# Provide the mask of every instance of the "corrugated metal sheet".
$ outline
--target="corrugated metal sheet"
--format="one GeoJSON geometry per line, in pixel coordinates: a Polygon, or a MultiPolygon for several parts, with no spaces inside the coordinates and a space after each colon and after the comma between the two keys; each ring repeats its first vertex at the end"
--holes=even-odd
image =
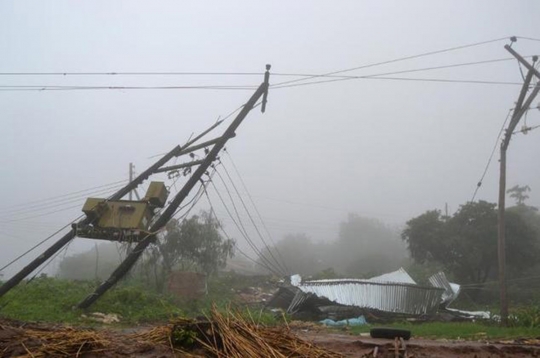
{"type": "MultiPolygon", "coordinates": [[[[355,306],[389,312],[417,315],[430,314],[437,310],[444,288],[426,287],[416,285],[410,276],[403,270],[406,276],[398,270],[396,274],[392,273],[382,276],[384,282],[354,279],[321,280],[301,282],[296,285],[302,292],[314,294],[319,297],[324,297],[339,304],[355,306]],[[398,280],[404,280],[409,282],[387,282],[393,277],[398,280]]],[[[302,301],[302,297],[295,297],[295,307],[302,301]]],[[[373,279],[380,280],[381,276],[373,279]]]]}
{"type": "Polygon", "coordinates": [[[445,276],[444,272],[439,272],[429,277],[429,282],[435,287],[441,288],[445,290],[442,295],[441,302],[448,306],[451,302],[455,300],[459,294],[460,290],[460,285],[454,283],[450,283],[445,276]]]}
{"type": "Polygon", "coordinates": [[[374,277],[367,280],[371,282],[390,283],[394,283],[417,284],[408,273],[402,268],[393,272],[374,277]]]}

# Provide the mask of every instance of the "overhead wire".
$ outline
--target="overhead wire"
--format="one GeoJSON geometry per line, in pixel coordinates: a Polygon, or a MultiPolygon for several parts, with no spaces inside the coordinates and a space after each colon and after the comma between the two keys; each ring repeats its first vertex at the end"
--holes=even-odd
{"type": "MultiPolygon", "coordinates": [[[[204,192],[210,207],[210,215],[214,215],[218,223],[218,227],[229,241],[233,240],[227,232],[221,222],[217,216],[213,205],[204,183],[202,184],[204,192]]],[[[235,245],[235,249],[243,256],[247,259],[255,264],[260,266],[270,272],[274,272],[269,267],[247,255],[238,245],[235,245]]]]}
{"type": "Polygon", "coordinates": [[[11,297],[0,306],[0,310],[5,307],[21,295],[29,284],[34,281],[35,278],[44,271],[44,269],[50,265],[62,252],[66,253],[72,241],[69,241],[62,249],[57,252],[44,263],[40,268],[30,279],[26,280],[25,284],[21,286],[19,290],[15,292],[14,296],[11,297]]]}
{"type": "Polygon", "coordinates": [[[25,256],[44,243],[49,240],[56,235],[80,219],[85,215],[83,214],[78,217],[62,227],[29,249],[2,267],[1,266],[0,271],[4,270],[20,259],[25,256]]]}
{"type": "MultiPolygon", "coordinates": [[[[224,165],[222,167],[226,173],[226,175],[231,183],[236,194],[242,204],[243,207],[248,216],[248,217],[261,241],[273,260],[280,269],[281,271],[287,273],[291,272],[285,267],[284,263],[276,258],[273,253],[271,247],[267,243],[260,231],[244,201],[232,179],[224,165]]],[[[277,249],[274,244],[274,249],[277,249]]],[[[219,176],[219,171],[218,174],[219,176]]]]}
{"type": "MultiPolygon", "coordinates": [[[[1,271],[10,266],[37,248],[68,227],[86,215],[82,214],[50,235],[20,255],[16,258],[11,261],[7,264],[3,266],[0,270],[1,271]]],[[[49,212],[44,214],[32,216],[35,217],[47,215],[54,212],[49,212]]],[[[24,217],[23,219],[11,220],[9,222],[16,221],[20,221],[26,219],[24,217]]],[[[71,208],[65,208],[60,210],[54,211],[55,212],[63,211],[71,208]]],[[[79,205],[75,206],[79,208],[79,205]]]]}
{"type": "Polygon", "coordinates": [[[236,86],[80,86],[58,85],[0,85],[0,91],[74,91],[97,90],[252,90],[257,87],[252,85],[236,86]]]}
{"type": "MultiPolygon", "coordinates": [[[[285,273],[283,265],[276,259],[271,250],[262,236],[258,228],[249,212],[246,207],[245,204],[232,180],[231,182],[232,186],[240,200],[250,220],[262,242],[264,246],[270,255],[270,258],[265,258],[269,261],[272,259],[279,271],[282,275],[285,273]]],[[[220,179],[228,195],[233,206],[235,212],[237,216],[238,222],[244,231],[247,239],[249,235],[238,211],[234,200],[229,188],[220,172],[216,168],[216,173],[220,179]]],[[[258,254],[260,257],[264,256],[262,252],[259,249],[258,254]]],[[[220,163],[222,166],[224,169],[223,163],[220,163]]],[[[257,245],[253,244],[255,247],[257,245]]]]}
{"type": "Polygon", "coordinates": [[[273,254],[271,249],[264,239],[250,213],[241,195],[236,187],[232,178],[224,163],[221,164],[230,182],[232,183],[235,190],[244,207],[245,210],[248,215],[250,220],[255,227],[255,229],[267,249],[275,261],[280,263],[285,272],[290,274],[291,272],[287,266],[285,261],[271,235],[263,220],[261,215],[250,194],[248,189],[230,155],[226,149],[223,149],[232,164],[235,171],[244,189],[247,194],[253,208],[258,216],[260,222],[261,222],[264,229],[272,244],[274,250],[279,258],[279,260],[275,258],[273,254]]]}
{"type": "Polygon", "coordinates": [[[98,189],[105,187],[110,186],[128,181],[127,179],[123,179],[123,180],[118,181],[93,187],[76,191],[74,192],[64,194],[36,200],[17,204],[2,208],[0,212],[6,211],[4,210],[9,209],[21,206],[28,206],[26,205],[52,200],[69,196],[71,196],[93,190],[98,189]]]}
{"type": "Polygon", "coordinates": [[[229,208],[218,189],[213,180],[209,180],[209,182],[212,186],[224,208],[238,230],[243,237],[251,248],[264,263],[265,265],[269,266],[271,272],[282,274],[279,269],[276,268],[261,252],[252,241],[247,234],[243,231],[241,227],[237,221],[234,217],[229,208]]]}
{"type": "Polygon", "coordinates": [[[264,72],[186,72],[188,71],[180,72],[175,71],[153,72],[152,71],[140,72],[132,71],[134,72],[0,72],[0,76],[172,76],[245,76],[259,76],[264,74],[264,72]]]}
{"type": "MultiPolygon", "coordinates": [[[[272,74],[272,76],[289,76],[304,77],[299,79],[272,84],[271,87],[275,89],[343,81],[359,79],[372,79],[377,76],[380,79],[442,82],[480,84],[509,85],[517,85],[520,83],[499,81],[467,80],[459,80],[439,79],[417,78],[388,77],[388,75],[398,74],[402,74],[468,66],[507,61],[515,60],[512,58],[502,58],[497,59],[477,61],[430,67],[396,71],[360,76],[336,76],[336,73],[347,71],[346,70],[328,74],[272,74]],[[316,78],[332,78],[328,80],[313,81],[293,84],[292,83],[309,80],[316,78]]],[[[27,90],[32,91],[55,90],[138,90],[142,89],[153,90],[161,90],[194,89],[252,90],[257,87],[253,85],[215,86],[80,86],[58,85],[1,85],[0,90],[27,90]]]]}
{"type": "Polygon", "coordinates": [[[510,108],[508,112],[499,131],[492,150],[485,167],[479,181],[478,182],[474,192],[470,201],[470,202],[474,202],[476,196],[481,186],[489,168],[503,132],[506,125],[513,112],[514,108],[510,108]]]}
{"type": "MultiPolygon", "coordinates": [[[[214,85],[192,86],[86,86],[42,85],[13,85],[11,86],[0,86],[0,90],[35,90],[39,91],[48,90],[127,90],[150,89],[176,89],[247,90],[252,90],[257,86],[251,85],[214,85]]],[[[293,87],[293,83],[309,81],[311,79],[324,77],[382,65],[404,61],[447,52],[459,50],[496,42],[508,39],[508,37],[496,39],[469,44],[433,51],[393,59],[326,73],[313,75],[285,74],[273,74],[273,76],[301,76],[304,78],[294,79],[270,85],[274,88],[280,88],[293,87]]],[[[5,76],[67,76],[71,75],[90,76],[90,75],[97,76],[142,75],[147,76],[154,75],[158,76],[171,75],[211,75],[215,76],[222,75],[248,75],[250,76],[262,74],[257,72],[1,72],[0,75],[5,76]]],[[[440,66],[432,68],[399,71],[396,73],[403,73],[462,66],[493,62],[506,61],[510,59],[495,59],[468,63],[440,66]]],[[[476,81],[461,80],[462,83],[501,84],[512,84],[504,82],[476,81]]],[[[343,78],[325,81],[307,82],[311,84],[347,80],[353,78],[343,78]]],[[[441,79],[415,79],[413,80],[448,82],[441,79]]],[[[399,80],[396,78],[385,78],[391,80],[399,80]]]]}
{"type": "Polygon", "coordinates": [[[521,39],[527,40],[540,42],[540,39],[528,37],[516,36],[516,38],[521,39]]]}
{"type": "MultiPolygon", "coordinates": [[[[0,76],[39,76],[43,75],[50,76],[83,75],[96,75],[100,76],[107,75],[154,75],[158,76],[169,75],[235,75],[255,75],[259,76],[264,75],[264,72],[258,73],[199,73],[195,72],[191,73],[187,72],[120,72],[116,73],[96,72],[68,72],[64,73],[52,72],[48,73],[30,72],[0,72],[0,76]]],[[[468,62],[446,65],[416,69],[398,71],[387,73],[390,74],[406,73],[413,72],[441,69],[468,66],[475,65],[508,61],[515,61],[513,57],[468,62]]],[[[354,78],[358,76],[349,76],[337,75],[337,73],[349,71],[345,70],[336,73],[328,74],[285,73],[272,73],[272,77],[300,77],[319,78],[323,77],[328,78],[354,78]]],[[[20,87],[65,87],[55,85],[27,86],[17,86],[20,87]]],[[[252,85],[236,85],[232,86],[216,86],[219,87],[255,87],[252,85]]],[[[86,87],[117,87],[115,86],[83,86],[86,87]]],[[[270,86],[275,87],[282,85],[279,83],[270,86]]],[[[78,86],[64,86],[67,87],[80,87],[78,86]]],[[[525,58],[533,56],[522,56],[525,58]]],[[[12,87],[5,85],[1,87],[12,87]]],[[[306,80],[302,78],[301,80],[306,80]]]]}
{"type": "MultiPolygon", "coordinates": [[[[76,199],[79,203],[78,204],[66,207],[63,207],[59,209],[38,214],[29,216],[21,217],[10,219],[4,220],[0,220],[0,224],[13,223],[11,222],[27,221],[27,220],[45,216],[77,208],[81,207],[80,199],[76,199]]],[[[110,193],[115,191],[115,189],[111,189],[106,192],[106,193],[110,193]]],[[[55,205],[55,207],[61,206],[66,204],[61,204],[59,205],[55,205]]]]}
{"type": "Polygon", "coordinates": [[[56,200],[52,200],[44,203],[31,205],[26,208],[22,208],[1,212],[0,213],[0,219],[11,216],[16,216],[33,212],[37,212],[70,204],[75,202],[79,202],[84,199],[94,195],[106,194],[116,190],[117,189],[124,186],[123,184],[119,184],[112,187],[110,187],[97,191],[73,197],[56,200]]]}
{"type": "MultiPolygon", "coordinates": [[[[313,78],[332,78],[334,79],[307,82],[303,83],[299,83],[292,85],[281,85],[277,84],[270,86],[274,89],[294,87],[315,84],[361,79],[372,79],[376,77],[393,80],[404,79],[417,80],[439,80],[443,81],[446,79],[434,79],[414,78],[392,77],[387,77],[390,75],[403,74],[437,70],[461,67],[500,62],[511,61],[516,60],[513,58],[502,58],[500,59],[484,60],[480,61],[468,62],[454,64],[435,66],[394,71],[366,75],[356,76],[317,75],[313,75],[313,78]]],[[[457,81],[470,83],[497,84],[519,84],[512,82],[490,81],[462,80],[452,80],[457,81]]],[[[528,58],[532,56],[524,56],[528,58]]]]}
{"type": "MultiPolygon", "coordinates": [[[[372,67],[414,59],[457,50],[479,46],[491,43],[497,42],[508,39],[508,37],[504,37],[491,40],[473,43],[434,51],[425,52],[420,54],[409,56],[402,57],[390,60],[382,61],[365,65],[362,65],[342,70],[339,70],[325,73],[324,75],[331,75],[353,71],[372,67]]],[[[296,82],[308,80],[311,78],[316,78],[321,75],[317,75],[303,79],[299,79],[282,82],[272,85],[275,86],[280,86],[286,84],[296,83],[296,82]]]]}

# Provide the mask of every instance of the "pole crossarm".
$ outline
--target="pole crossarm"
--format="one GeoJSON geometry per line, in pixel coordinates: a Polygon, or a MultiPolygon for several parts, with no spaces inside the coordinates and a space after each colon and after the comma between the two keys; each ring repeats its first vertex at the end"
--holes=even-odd
{"type": "Polygon", "coordinates": [[[195,161],[189,162],[161,168],[155,171],[156,175],[158,173],[171,171],[190,167],[202,164],[205,161],[201,160],[197,160],[195,161]]]}

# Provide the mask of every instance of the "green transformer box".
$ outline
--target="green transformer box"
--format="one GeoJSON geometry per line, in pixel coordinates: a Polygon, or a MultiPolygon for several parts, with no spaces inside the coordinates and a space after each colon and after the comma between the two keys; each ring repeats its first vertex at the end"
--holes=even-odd
{"type": "Polygon", "coordinates": [[[88,198],[83,206],[82,211],[92,220],[92,224],[88,225],[74,225],[78,237],[116,241],[137,242],[152,234],[147,231],[154,216],[156,209],[164,207],[168,196],[168,191],[163,182],[151,182],[146,194],[142,200],[138,201],[122,200],[110,201],[106,199],[96,198],[88,198]]]}

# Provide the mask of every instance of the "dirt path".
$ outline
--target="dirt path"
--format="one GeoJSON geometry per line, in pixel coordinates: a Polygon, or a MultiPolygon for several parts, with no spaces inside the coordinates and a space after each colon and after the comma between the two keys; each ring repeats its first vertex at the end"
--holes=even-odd
{"type": "MultiPolygon", "coordinates": [[[[500,343],[440,340],[416,339],[412,338],[405,342],[408,355],[417,358],[447,358],[451,357],[472,358],[525,357],[540,357],[540,344],[504,344],[500,343]]],[[[360,357],[367,356],[372,357],[376,346],[378,351],[377,357],[382,358],[391,357],[395,357],[394,340],[376,339],[368,337],[322,332],[298,332],[299,336],[327,349],[340,353],[347,357],[360,357]]]]}

